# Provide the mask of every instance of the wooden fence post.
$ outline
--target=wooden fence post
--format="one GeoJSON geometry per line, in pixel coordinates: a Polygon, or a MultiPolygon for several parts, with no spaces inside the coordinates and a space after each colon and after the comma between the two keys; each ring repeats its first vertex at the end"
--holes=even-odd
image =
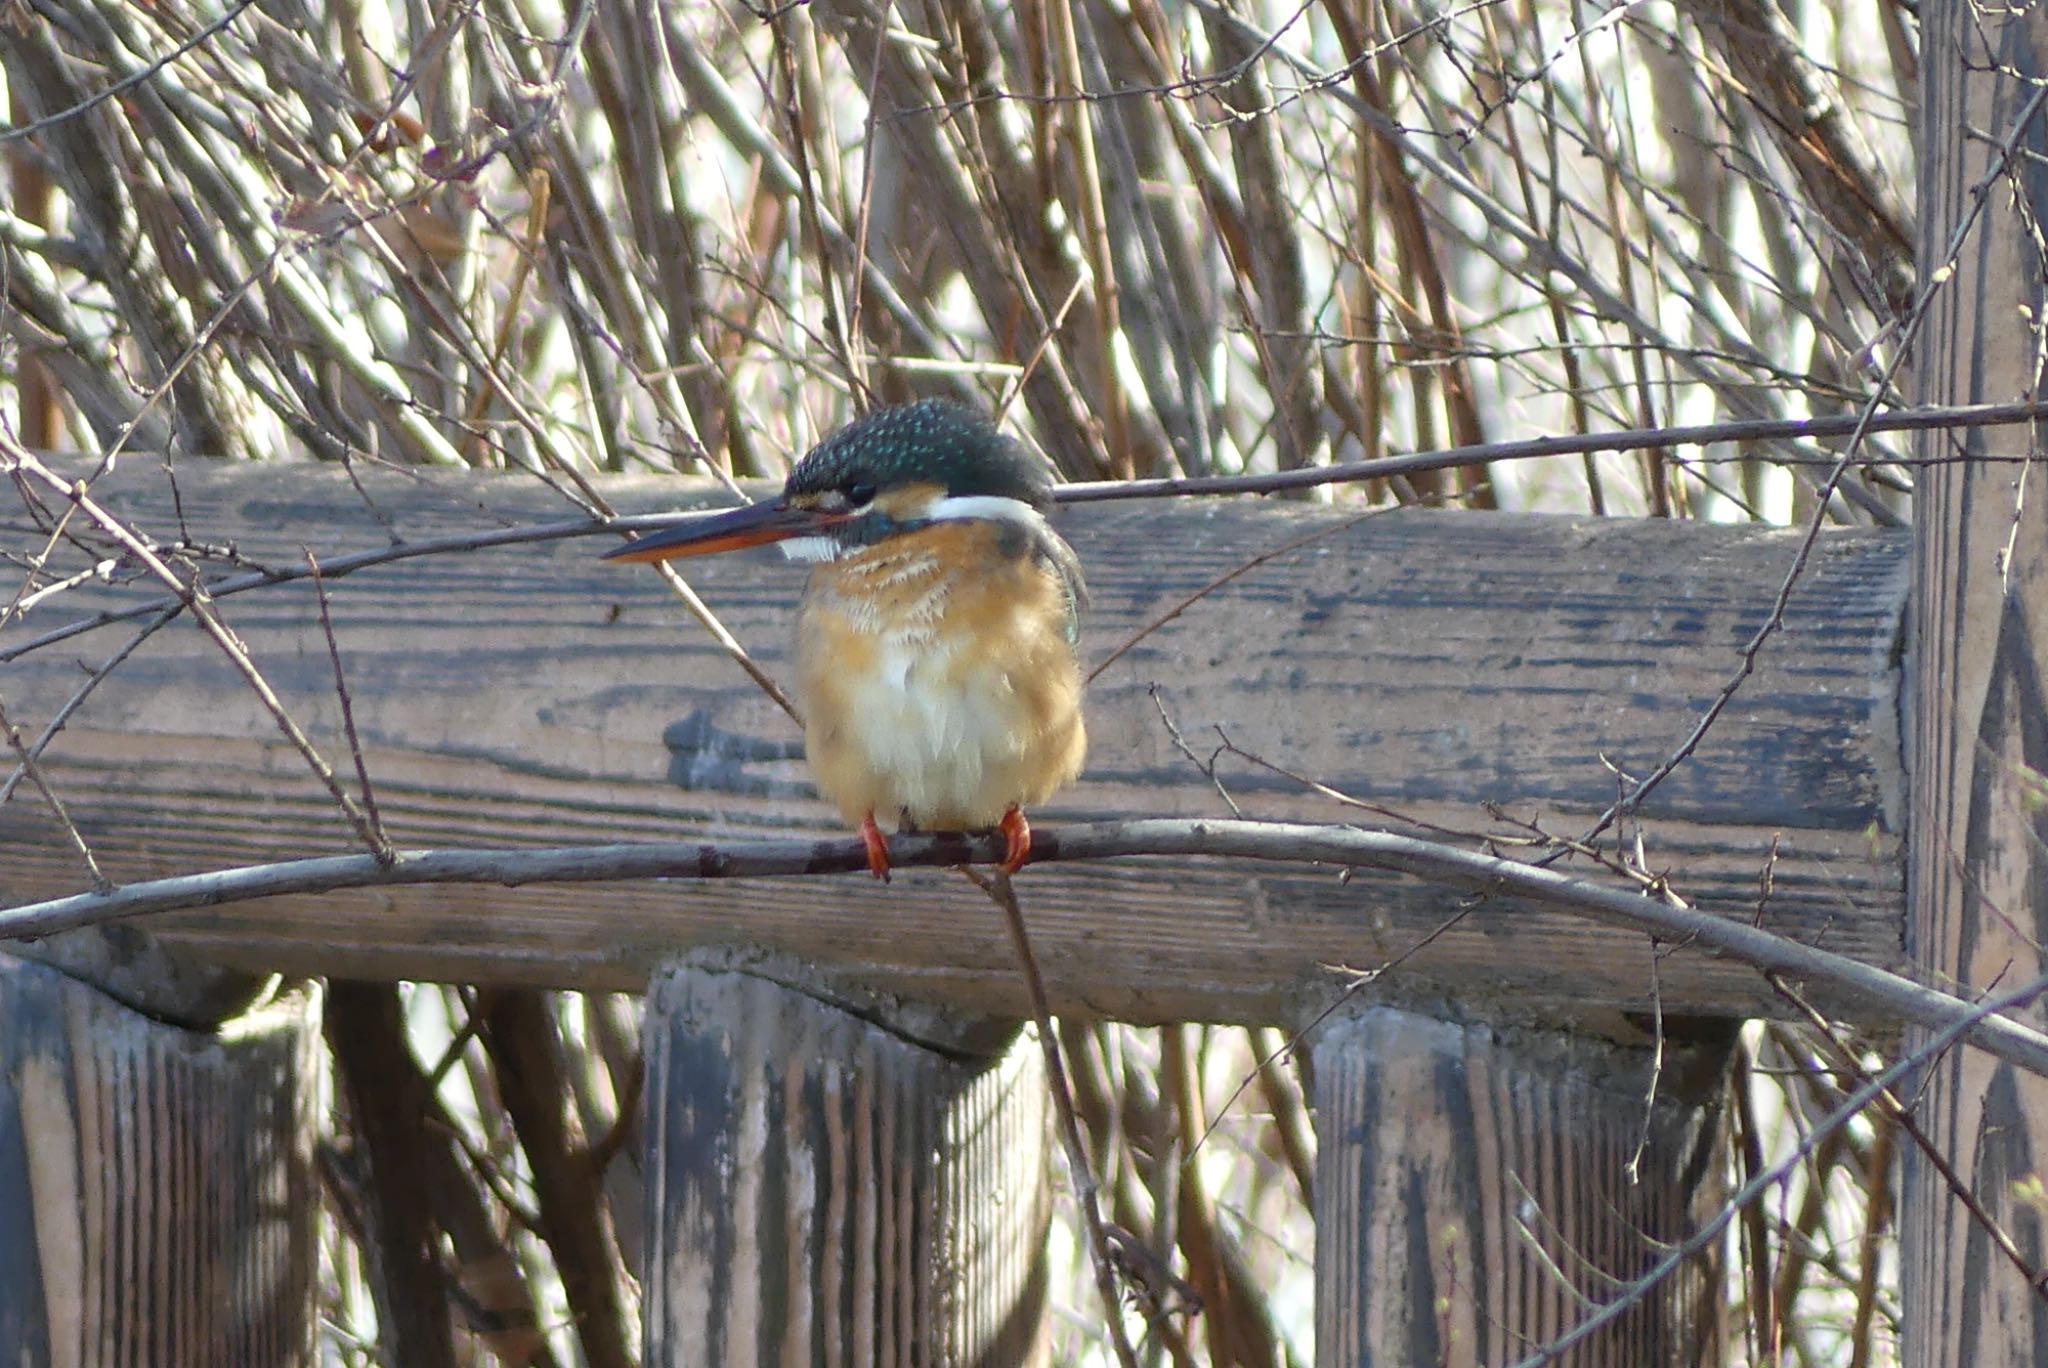
{"type": "Polygon", "coordinates": [[[647,1005],[647,1201],[649,1242],[643,1283],[646,1362],[731,1366],[799,1362],[1001,1368],[1045,1363],[1049,1298],[1046,1092],[1037,1045],[1007,1026],[995,1051],[984,1054],[969,1037],[917,1038],[756,974],[684,963],[656,975],[647,1005]]]}
{"type": "MultiPolygon", "coordinates": [[[[2048,970],[2048,812],[2040,801],[2048,760],[2048,481],[2037,430],[1924,434],[1917,444],[1915,536],[1909,671],[1910,805],[1906,947],[1926,981],[1970,998],[2019,991],[2048,970]]],[[[1998,8],[1938,0],[1923,10],[1919,276],[1936,287],[1914,354],[1916,403],[2040,396],[2041,339],[2048,299],[2038,232],[2048,207],[2038,163],[2048,139],[2039,90],[2048,67],[2048,17],[2036,7],[1998,8]],[[1974,214],[1975,223],[1952,258],[1953,237],[1974,214]],[[2017,159],[1986,185],[2008,153],[2017,159]]],[[[1955,1175],[1943,1175],[1916,1146],[1905,1146],[1900,1209],[1903,1362],[1908,1365],[2048,1364],[2048,1305],[2030,1284],[2048,1261],[2039,1185],[2048,1172],[2048,1083],[1965,1046],[1945,1053],[1910,1090],[1918,1126],[1955,1175]],[[2010,1237],[2030,1274],[2022,1274],[1997,1248],[1989,1221],[2010,1237]],[[1950,1185],[1970,1191],[1990,1221],[1974,1216],[1950,1185]]],[[[2040,999],[2017,1014],[2038,1028],[2048,1022],[2040,999]]],[[[1908,1030],[1908,1050],[1928,1038],[1925,1030],[1908,1030]]]]}
{"type": "Polygon", "coordinates": [[[240,1019],[231,1034],[168,1025],[48,966],[0,954],[0,1363],[59,1368],[265,1368],[312,1363],[314,1265],[311,1154],[316,1087],[314,1011],[300,998],[240,1019]]]}
{"type": "MultiPolygon", "coordinates": [[[[1456,1024],[1385,1006],[1343,1010],[1319,1029],[1312,1049],[1318,1141],[1316,1192],[1317,1361],[1332,1368],[1429,1364],[1452,1368],[1513,1363],[1535,1352],[1615,1295],[1615,1280],[1636,1277],[1716,1208],[1724,1196],[1720,1070],[1732,1038],[1668,1050],[1653,1086],[1652,1051],[1557,1033],[1456,1024]],[[1641,1144],[1636,1179],[1627,1171],[1641,1144]]],[[[1697,1259],[1561,1363],[1654,1368],[1719,1363],[1723,1344],[1719,1259],[1697,1259]]]]}

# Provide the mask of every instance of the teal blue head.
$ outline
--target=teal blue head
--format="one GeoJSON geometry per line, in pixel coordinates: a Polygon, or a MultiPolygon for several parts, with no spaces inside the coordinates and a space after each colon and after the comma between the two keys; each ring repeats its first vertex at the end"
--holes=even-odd
{"type": "Polygon", "coordinates": [[[937,486],[943,497],[986,497],[1015,499],[1041,509],[1048,506],[1051,486],[1048,471],[1017,442],[1003,434],[981,413],[945,400],[927,400],[907,406],[880,410],[843,427],[812,450],[792,469],[783,491],[786,499],[862,505],[887,492],[917,485],[937,486]]]}
{"type": "Polygon", "coordinates": [[[777,498],[652,534],[608,554],[613,560],[656,561],[778,541],[796,559],[827,559],[945,519],[1005,519],[1028,527],[1043,526],[1041,514],[1050,506],[1051,478],[1044,466],[979,412],[944,400],[927,401],[876,411],[838,430],[796,463],[777,498]]]}

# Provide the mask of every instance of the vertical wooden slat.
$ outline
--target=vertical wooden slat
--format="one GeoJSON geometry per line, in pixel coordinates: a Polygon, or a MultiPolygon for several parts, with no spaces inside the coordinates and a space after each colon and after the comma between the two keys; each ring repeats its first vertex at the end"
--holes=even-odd
{"type": "MultiPolygon", "coordinates": [[[[1926,980],[1971,998],[2020,990],[2048,970],[2048,812],[2039,801],[2048,750],[2048,475],[2040,462],[2039,433],[2018,429],[1993,433],[1926,433],[1915,453],[1934,462],[1916,470],[1908,719],[1910,785],[1907,950],[1926,980]],[[1954,459],[2033,456],[2029,463],[1954,459]]],[[[2048,71],[2048,16],[2037,7],[1992,7],[1938,0],[1924,8],[1919,265],[1922,282],[1939,280],[1914,352],[1916,402],[1955,403],[2039,395],[2046,290],[2038,224],[2048,207],[2039,161],[2048,143],[2048,123],[2033,102],[2048,71]],[[2007,174],[1985,192],[1984,180],[2010,147],[2019,155],[2007,174]],[[1983,210],[1951,261],[1957,228],[1983,210]]],[[[2048,1364],[2048,1307],[1916,1146],[1906,1146],[1901,1178],[1902,1361],[1909,1365],[2048,1364]]],[[[1968,1047],[1948,1051],[1911,1090],[1920,1127],[2036,1273],[2048,1262],[2041,1208],[2023,1192],[2048,1170],[2048,1083],[1968,1047]]],[[[2048,1009],[2038,1000],[2021,1014],[2036,1027],[2048,1022],[2048,1009]]],[[[1917,1029],[1906,1034],[1908,1050],[1928,1036],[1917,1029]]]]}
{"type": "Polygon", "coordinates": [[[316,1084],[314,1014],[303,1000],[269,1009],[222,1032],[191,1031],[154,1020],[49,967],[0,955],[0,1363],[85,1368],[247,1368],[312,1362],[314,1258],[310,1166],[316,1084]]]}
{"type": "Polygon", "coordinates": [[[1047,1350],[1048,1133],[1038,1046],[1013,1034],[991,1055],[932,1045],[753,974],[685,965],[664,970],[652,983],[647,1010],[648,1248],[644,1284],[646,1361],[722,1366],[782,1364],[1000,1366],[1043,1364],[1047,1350]]]}
{"type": "MultiPolygon", "coordinates": [[[[1490,1365],[1517,1361],[1572,1327],[1590,1307],[1613,1299],[1617,1279],[1634,1279],[1713,1210],[1722,1195],[1720,1077],[1727,1041],[1671,1050],[1652,1105],[1651,1051],[1561,1035],[1446,1022],[1390,1008],[1372,1007],[1342,1013],[1320,1028],[1313,1054],[1317,1109],[1317,1355],[1322,1365],[1490,1365]],[[1626,1170],[1640,1141],[1643,1147],[1637,1181],[1626,1170]]],[[[1689,1266],[1560,1363],[1637,1368],[1716,1363],[1722,1346],[1717,1259],[1689,1266]]]]}

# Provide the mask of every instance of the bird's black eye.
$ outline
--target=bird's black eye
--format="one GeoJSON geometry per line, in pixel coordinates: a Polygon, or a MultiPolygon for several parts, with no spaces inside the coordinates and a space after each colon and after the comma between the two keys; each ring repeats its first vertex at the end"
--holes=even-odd
{"type": "Polygon", "coordinates": [[[868,504],[876,497],[877,487],[873,481],[864,479],[856,481],[845,488],[844,494],[850,506],[858,508],[868,504]]]}

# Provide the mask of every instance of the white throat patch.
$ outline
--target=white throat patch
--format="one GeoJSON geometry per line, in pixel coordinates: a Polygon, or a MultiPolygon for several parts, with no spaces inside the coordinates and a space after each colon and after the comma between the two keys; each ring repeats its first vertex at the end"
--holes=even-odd
{"type": "Polygon", "coordinates": [[[810,563],[830,561],[839,558],[844,549],[834,538],[821,535],[788,538],[779,542],[778,546],[787,560],[810,563]]]}
{"type": "Polygon", "coordinates": [[[972,496],[949,496],[935,501],[925,515],[933,520],[1000,520],[1012,522],[1033,531],[1047,527],[1044,518],[1034,507],[1024,501],[1001,496],[976,495],[972,496]]]}

